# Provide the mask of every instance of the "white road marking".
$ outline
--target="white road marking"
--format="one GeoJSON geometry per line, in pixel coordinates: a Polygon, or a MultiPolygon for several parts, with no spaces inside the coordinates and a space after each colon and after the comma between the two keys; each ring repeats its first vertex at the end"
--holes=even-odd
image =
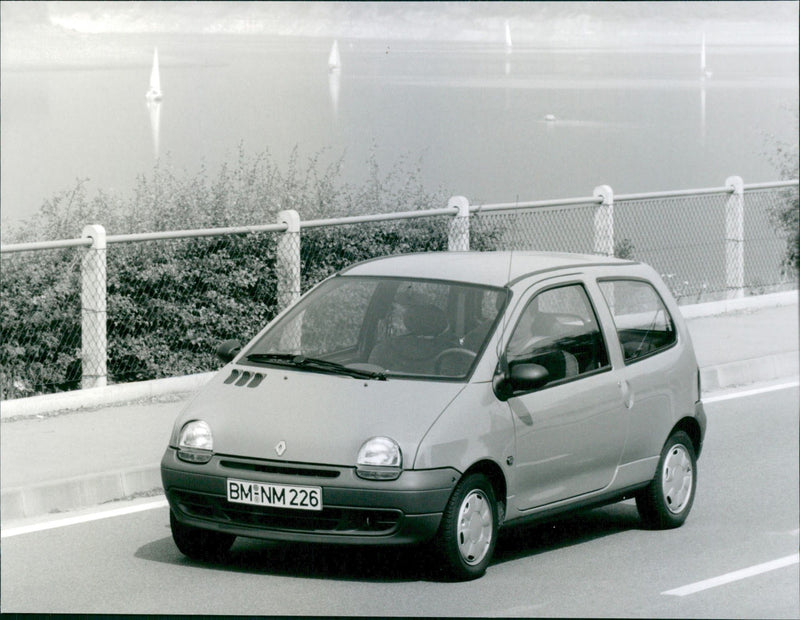
{"type": "Polygon", "coordinates": [[[702,398],[702,402],[705,404],[723,401],[732,399],[745,397],[800,386],[800,382],[795,381],[793,382],[780,384],[726,394],[702,398]]]}
{"type": "Polygon", "coordinates": [[[81,515],[10,528],[0,530],[0,538],[5,538],[69,526],[109,518],[117,517],[169,506],[167,500],[163,498],[158,500],[133,505],[120,508],[89,513],[81,515]]]}
{"type": "Polygon", "coordinates": [[[736,581],[741,580],[791,565],[800,563],[800,554],[794,554],[782,558],[725,574],[720,576],[691,584],[660,593],[664,595],[684,596],[736,581]]]}

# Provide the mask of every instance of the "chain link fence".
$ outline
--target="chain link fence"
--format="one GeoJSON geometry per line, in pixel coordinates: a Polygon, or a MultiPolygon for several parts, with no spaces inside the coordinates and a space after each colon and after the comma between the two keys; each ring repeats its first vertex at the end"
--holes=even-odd
{"type": "Polygon", "coordinates": [[[625,200],[615,201],[615,230],[618,252],[622,257],[635,259],[649,264],[659,272],[680,303],[695,303],[709,300],[712,292],[724,295],[726,291],[726,257],[725,210],[729,195],[721,193],[707,195],[625,200]],[[708,235],[709,230],[720,231],[715,235],[708,235]]]}
{"type": "Polygon", "coordinates": [[[757,294],[797,287],[797,276],[786,266],[786,239],[776,226],[774,214],[787,200],[796,202],[797,182],[792,186],[769,187],[737,192],[724,188],[658,195],[620,196],[614,199],[608,187],[585,199],[511,205],[468,205],[465,199],[452,199],[448,209],[302,222],[295,212],[281,212],[278,224],[250,228],[110,237],[102,247],[88,239],[58,242],[80,247],[49,249],[10,246],[2,247],[2,279],[0,283],[0,396],[3,400],[91,386],[194,374],[218,368],[215,345],[225,339],[249,340],[282,309],[323,278],[355,262],[392,254],[462,250],[539,250],[611,255],[647,262],[662,275],[682,304],[748,294],[757,294]]]}
{"type": "MultiPolygon", "coordinates": [[[[484,249],[501,250],[526,250],[589,253],[594,253],[595,235],[595,225],[594,218],[597,207],[594,203],[568,206],[527,208],[523,207],[486,211],[480,209],[473,213],[471,219],[471,235],[484,235],[490,246],[484,249]]],[[[604,230],[601,235],[608,232],[604,230]]]]}

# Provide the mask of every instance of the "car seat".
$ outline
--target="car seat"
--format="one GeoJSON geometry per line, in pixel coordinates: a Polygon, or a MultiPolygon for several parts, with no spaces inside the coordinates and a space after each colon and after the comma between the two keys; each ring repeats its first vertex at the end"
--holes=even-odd
{"type": "Polygon", "coordinates": [[[391,337],[375,346],[369,357],[369,362],[391,371],[418,374],[431,374],[434,370],[434,363],[437,355],[446,349],[454,346],[454,342],[442,335],[448,329],[448,321],[443,311],[433,304],[414,304],[406,307],[403,318],[403,324],[408,333],[395,337],[391,337]]]}

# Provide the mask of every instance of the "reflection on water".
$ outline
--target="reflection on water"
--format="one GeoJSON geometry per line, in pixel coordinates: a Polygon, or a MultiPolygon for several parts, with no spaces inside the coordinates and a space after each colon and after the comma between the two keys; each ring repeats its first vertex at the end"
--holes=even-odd
{"type": "Polygon", "coordinates": [[[701,140],[704,147],[706,143],[706,86],[704,81],[701,86],[700,92],[701,124],[701,140]]]}
{"type": "Polygon", "coordinates": [[[159,100],[150,100],[146,103],[149,113],[154,159],[158,159],[160,155],[160,126],[161,108],[162,102],[159,100]]]}
{"type": "Polygon", "coordinates": [[[338,110],[341,74],[339,70],[333,70],[329,72],[328,80],[329,82],[329,89],[334,118],[338,117],[338,110]]]}

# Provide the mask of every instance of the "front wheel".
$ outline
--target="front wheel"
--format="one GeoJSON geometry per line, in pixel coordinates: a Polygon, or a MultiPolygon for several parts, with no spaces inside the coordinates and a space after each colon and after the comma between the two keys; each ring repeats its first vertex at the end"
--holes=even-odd
{"type": "Polygon", "coordinates": [[[441,525],[435,540],[435,547],[438,558],[448,576],[460,580],[468,580],[478,578],[484,574],[492,556],[496,544],[498,525],[497,506],[492,486],[484,474],[471,474],[460,481],[453,492],[443,514],[441,525]]]}
{"type": "Polygon", "coordinates": [[[183,524],[173,514],[170,510],[170,524],[173,540],[180,551],[189,558],[205,561],[218,561],[222,559],[231,547],[235,539],[235,535],[206,530],[183,524]]]}
{"type": "Polygon", "coordinates": [[[692,507],[696,486],[696,459],[694,447],[688,435],[682,431],[677,431],[668,439],[663,448],[656,473],[649,485],[636,496],[636,503],[639,514],[646,526],[655,529],[666,529],[678,527],[685,521],[692,507]]]}

